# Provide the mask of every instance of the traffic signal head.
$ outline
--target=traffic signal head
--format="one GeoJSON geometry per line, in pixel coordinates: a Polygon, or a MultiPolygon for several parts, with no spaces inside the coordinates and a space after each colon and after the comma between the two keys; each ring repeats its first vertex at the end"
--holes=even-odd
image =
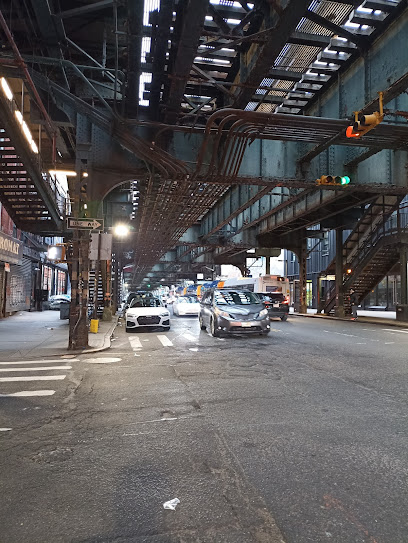
{"type": "Polygon", "coordinates": [[[347,127],[346,132],[346,138],[358,138],[364,135],[375,127],[382,122],[384,115],[379,112],[375,112],[371,114],[367,115],[357,112],[355,112],[355,119],[353,123],[347,127]]]}
{"type": "Polygon", "coordinates": [[[322,175],[317,181],[318,184],[334,184],[334,177],[330,175],[322,175]]]}
{"type": "Polygon", "coordinates": [[[346,176],[337,176],[327,175],[322,175],[318,180],[317,178],[316,183],[320,185],[348,185],[351,181],[350,177],[346,176]]]}

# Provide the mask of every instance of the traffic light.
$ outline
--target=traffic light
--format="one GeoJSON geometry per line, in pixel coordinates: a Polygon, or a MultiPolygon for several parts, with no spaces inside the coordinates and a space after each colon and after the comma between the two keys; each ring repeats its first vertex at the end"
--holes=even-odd
{"type": "Polygon", "coordinates": [[[318,180],[317,178],[316,183],[320,185],[348,185],[351,181],[350,177],[346,176],[337,176],[327,175],[322,175],[318,180]]]}
{"type": "Polygon", "coordinates": [[[359,112],[354,112],[355,118],[353,123],[347,127],[346,132],[346,138],[359,138],[364,135],[371,130],[381,123],[384,117],[383,106],[383,92],[379,92],[379,112],[377,111],[371,114],[366,115],[359,112]]]}

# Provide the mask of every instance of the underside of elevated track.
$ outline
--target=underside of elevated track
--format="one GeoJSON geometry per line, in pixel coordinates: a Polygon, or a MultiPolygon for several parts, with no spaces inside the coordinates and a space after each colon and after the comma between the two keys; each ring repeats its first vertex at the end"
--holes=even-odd
{"type": "MultiPolygon", "coordinates": [[[[69,235],[65,217],[103,218],[110,227],[119,220],[128,224],[132,231],[126,250],[133,271],[131,283],[135,288],[164,279],[170,283],[215,264],[232,263],[243,266],[248,248],[287,248],[301,256],[309,228],[330,219],[339,228],[353,209],[367,209],[380,198],[395,197],[398,202],[408,193],[408,48],[408,12],[406,0],[277,1],[177,0],[1,0],[1,27],[0,74],[6,84],[0,94],[0,116],[5,145],[1,148],[0,199],[18,228],[39,234],[69,235]],[[380,124],[361,137],[346,138],[346,129],[355,119],[355,111],[361,115],[382,112],[380,124]],[[76,175],[68,178],[69,195],[60,195],[51,171],[73,171],[76,175]],[[352,181],[346,186],[316,184],[322,175],[348,175],[352,181]]],[[[388,216],[396,206],[382,207],[378,212],[388,216]]]]}

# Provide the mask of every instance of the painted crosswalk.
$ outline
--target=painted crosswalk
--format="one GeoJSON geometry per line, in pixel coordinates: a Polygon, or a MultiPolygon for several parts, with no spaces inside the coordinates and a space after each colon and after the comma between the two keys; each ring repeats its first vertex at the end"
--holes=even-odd
{"type": "Polygon", "coordinates": [[[179,346],[183,341],[192,342],[197,342],[199,338],[188,332],[183,332],[170,338],[165,334],[155,334],[157,335],[150,334],[148,338],[147,338],[142,335],[133,335],[127,336],[132,350],[137,353],[143,350],[147,351],[159,347],[169,348],[179,346]]]}
{"type": "Polygon", "coordinates": [[[0,398],[39,397],[53,396],[56,392],[56,389],[42,388],[39,383],[57,382],[61,382],[65,380],[67,376],[65,372],[72,369],[71,363],[80,360],[72,358],[68,360],[61,359],[45,360],[12,361],[4,362],[0,362],[0,398]]]}

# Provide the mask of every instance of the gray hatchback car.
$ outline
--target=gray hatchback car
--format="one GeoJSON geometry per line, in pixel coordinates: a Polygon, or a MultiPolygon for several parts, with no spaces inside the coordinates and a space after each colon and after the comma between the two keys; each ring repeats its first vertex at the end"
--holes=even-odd
{"type": "Polygon", "coordinates": [[[205,293],[200,303],[199,321],[201,329],[209,328],[212,335],[216,337],[226,334],[258,334],[267,335],[270,330],[270,321],[268,315],[268,311],[258,297],[252,292],[236,289],[211,289],[205,293]]]}

